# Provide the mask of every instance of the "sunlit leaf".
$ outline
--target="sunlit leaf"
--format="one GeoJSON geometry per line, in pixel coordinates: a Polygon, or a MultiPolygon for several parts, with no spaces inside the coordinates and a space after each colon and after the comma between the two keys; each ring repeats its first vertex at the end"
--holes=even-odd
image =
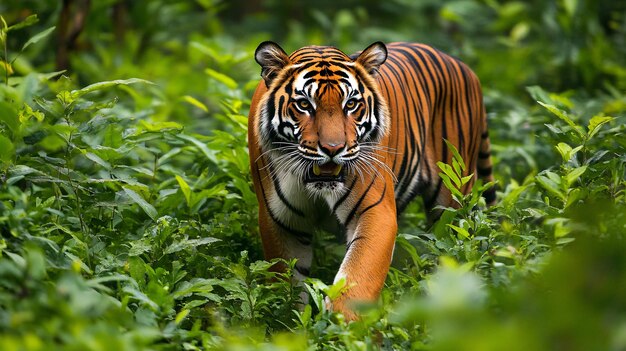
{"type": "Polygon", "coordinates": [[[544,103],[540,101],[537,101],[538,103],[560,119],[568,124],[579,136],[583,137],[584,133],[581,127],[576,124],[568,115],[566,112],[560,109],[553,105],[544,103]]]}
{"type": "Polygon", "coordinates": [[[575,181],[587,170],[587,167],[588,166],[584,165],[582,166],[574,169],[569,172],[565,177],[566,182],[568,187],[575,181]]]}
{"type": "Polygon", "coordinates": [[[225,74],[221,73],[209,68],[208,67],[205,71],[209,76],[223,84],[227,87],[231,89],[236,89],[238,85],[237,86],[237,82],[225,74]]]}
{"type": "Polygon", "coordinates": [[[175,318],[175,322],[177,325],[179,324],[189,315],[190,311],[191,310],[185,309],[183,309],[177,314],[175,318]]]}
{"type": "Polygon", "coordinates": [[[195,98],[189,95],[185,95],[184,97],[183,95],[183,99],[190,104],[198,108],[199,108],[205,112],[207,112],[209,111],[206,105],[195,98]]]}
{"type": "Polygon", "coordinates": [[[590,139],[599,131],[604,124],[608,123],[614,119],[613,117],[603,116],[595,116],[589,121],[588,130],[588,136],[586,136],[590,139]]]}
{"type": "Polygon", "coordinates": [[[185,249],[194,248],[203,245],[207,245],[221,240],[211,237],[205,237],[198,239],[186,239],[178,241],[167,247],[164,253],[169,254],[177,252],[185,249]]]}
{"type": "Polygon", "coordinates": [[[189,207],[190,205],[191,207],[191,190],[189,186],[183,178],[178,175],[175,176],[175,177],[184,196],[189,207]]]}
{"type": "Polygon", "coordinates": [[[447,226],[454,230],[454,231],[462,237],[466,239],[470,239],[471,236],[469,232],[465,229],[455,225],[451,224],[447,224],[447,226]]]}
{"type": "Polygon", "coordinates": [[[461,186],[461,180],[451,166],[440,161],[439,162],[438,160],[437,165],[443,172],[448,178],[454,182],[456,188],[460,188],[461,186]]]}

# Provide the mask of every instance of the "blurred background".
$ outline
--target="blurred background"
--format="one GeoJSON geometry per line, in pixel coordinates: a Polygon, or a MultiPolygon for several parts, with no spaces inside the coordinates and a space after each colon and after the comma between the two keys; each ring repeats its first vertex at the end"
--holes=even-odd
{"type": "Polygon", "coordinates": [[[485,83],[485,88],[518,94],[528,85],[540,85],[551,92],[582,88],[592,92],[610,86],[626,90],[626,43],[625,2],[584,0],[523,1],[471,0],[439,1],[433,0],[343,1],[321,0],[315,2],[263,0],[246,1],[190,0],[151,1],[111,0],[61,0],[57,1],[7,0],[0,3],[0,12],[9,24],[16,23],[33,14],[39,15],[40,23],[9,36],[9,47],[22,43],[36,32],[52,26],[57,27],[52,39],[38,44],[22,56],[23,64],[52,71],[80,67],[67,73],[83,82],[129,76],[136,68],[156,66],[157,61],[168,60],[167,70],[145,70],[150,79],[175,80],[208,60],[215,65],[238,65],[238,81],[250,78],[258,70],[250,59],[255,46],[263,40],[275,40],[288,52],[309,44],[334,45],[349,53],[360,50],[373,41],[415,41],[433,45],[468,62],[485,83]]]}

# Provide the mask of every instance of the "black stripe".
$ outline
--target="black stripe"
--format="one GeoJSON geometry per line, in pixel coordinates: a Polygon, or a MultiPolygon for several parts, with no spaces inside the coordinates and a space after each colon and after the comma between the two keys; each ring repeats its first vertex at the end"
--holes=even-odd
{"type": "Polygon", "coordinates": [[[354,217],[358,208],[373,185],[376,179],[376,177],[374,176],[371,183],[368,186],[365,190],[362,195],[354,206],[349,214],[346,219],[344,224],[347,228],[348,225],[354,217]]]}
{"type": "Polygon", "coordinates": [[[313,77],[318,74],[319,74],[319,71],[314,70],[307,72],[303,77],[304,79],[308,79],[313,77]]]}
{"type": "Polygon", "coordinates": [[[263,199],[268,213],[273,222],[283,230],[288,233],[293,235],[297,241],[304,245],[310,245],[312,241],[312,235],[308,233],[292,229],[278,220],[278,219],[272,211],[269,205],[266,195],[265,190],[261,184],[261,190],[263,199]]]}
{"type": "MultiPolygon", "coordinates": [[[[281,189],[280,184],[277,180],[276,177],[271,177],[274,185],[274,188],[279,198],[288,209],[299,216],[304,217],[304,213],[300,210],[298,209],[288,201],[281,189]]],[[[273,168],[271,166],[270,168],[270,174],[274,173],[273,172],[273,168]]]]}
{"type": "Polygon", "coordinates": [[[346,251],[348,251],[354,242],[358,240],[363,239],[363,237],[361,236],[356,236],[347,244],[346,249],[346,251]]]}
{"type": "Polygon", "coordinates": [[[424,204],[428,211],[432,210],[436,204],[436,202],[437,198],[441,191],[443,184],[443,182],[441,178],[439,178],[435,190],[429,199],[424,199],[424,204]]]}
{"type": "Polygon", "coordinates": [[[496,199],[496,192],[494,187],[491,188],[483,192],[483,194],[482,194],[485,199],[485,200],[487,203],[491,203],[495,201],[496,199]]]}
{"type": "Polygon", "coordinates": [[[480,151],[478,155],[479,158],[482,159],[486,159],[490,157],[491,153],[489,152],[484,152],[480,151]]]}
{"type": "Polygon", "coordinates": [[[347,198],[351,193],[351,192],[357,181],[357,177],[355,176],[352,182],[352,183],[347,190],[342,196],[335,204],[333,207],[332,212],[335,213],[339,207],[347,198]]]}
{"type": "Polygon", "coordinates": [[[294,82],[295,78],[292,77],[287,84],[285,84],[284,88],[287,95],[290,96],[291,96],[292,92],[293,91],[292,86],[294,82]]]}
{"type": "Polygon", "coordinates": [[[486,177],[492,174],[492,167],[480,168],[481,167],[477,168],[477,172],[480,177],[486,177]]]}
{"type": "Polygon", "coordinates": [[[363,215],[365,212],[378,205],[383,201],[385,195],[386,189],[386,181],[384,184],[384,188],[380,198],[375,203],[370,205],[360,212],[360,215],[363,215]]]}
{"type": "Polygon", "coordinates": [[[484,139],[489,137],[489,133],[488,130],[486,130],[481,134],[481,138],[484,139]]]}

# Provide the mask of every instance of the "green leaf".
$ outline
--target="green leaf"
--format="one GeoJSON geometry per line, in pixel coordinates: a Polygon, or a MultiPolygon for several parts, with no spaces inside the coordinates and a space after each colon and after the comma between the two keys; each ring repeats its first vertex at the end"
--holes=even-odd
{"type": "Polygon", "coordinates": [[[307,304],[304,308],[301,313],[298,313],[295,309],[294,312],[297,316],[302,326],[306,328],[309,324],[312,316],[312,309],[311,305],[307,304]]]}
{"type": "Polygon", "coordinates": [[[437,165],[450,180],[452,180],[456,186],[456,188],[460,188],[461,186],[461,181],[459,177],[458,177],[456,173],[451,166],[440,161],[439,162],[438,160],[437,165]]]}
{"type": "Polygon", "coordinates": [[[603,125],[615,119],[613,117],[605,116],[595,116],[589,121],[587,138],[590,139],[600,130],[603,125]]]}
{"type": "Polygon", "coordinates": [[[38,15],[34,14],[27,17],[23,20],[11,26],[6,27],[6,23],[2,17],[2,20],[3,24],[7,31],[17,30],[25,27],[30,26],[38,22],[39,22],[38,15]]]}
{"type": "Polygon", "coordinates": [[[203,237],[205,238],[193,239],[186,239],[179,241],[173,243],[165,249],[164,254],[169,254],[177,252],[185,249],[194,248],[198,246],[210,244],[221,240],[216,238],[210,237],[203,237]]]}
{"type": "Polygon", "coordinates": [[[11,140],[5,136],[0,134],[0,161],[7,162],[11,161],[13,158],[15,154],[15,148],[11,140]]]}
{"type": "Polygon", "coordinates": [[[444,139],[444,141],[446,144],[448,148],[453,154],[453,158],[457,160],[460,166],[463,171],[466,171],[466,166],[464,161],[462,157],[459,153],[456,147],[451,143],[448,140],[444,139]]]}
{"type": "Polygon", "coordinates": [[[563,162],[568,162],[577,152],[581,150],[583,146],[581,145],[577,146],[577,147],[572,149],[567,143],[561,142],[555,146],[555,147],[561,156],[563,160],[563,162]]]}
{"type": "Polygon", "coordinates": [[[463,186],[464,185],[468,183],[474,176],[474,173],[473,173],[461,178],[461,182],[463,186]]]}
{"type": "Polygon", "coordinates": [[[34,246],[27,246],[25,255],[27,271],[30,277],[37,280],[42,279],[46,274],[46,259],[40,248],[34,246]]]}
{"type": "Polygon", "coordinates": [[[509,34],[510,39],[514,42],[518,42],[526,37],[530,31],[530,25],[526,22],[519,22],[512,28],[509,34]]]}
{"type": "Polygon", "coordinates": [[[37,34],[29,39],[23,46],[21,50],[22,51],[23,51],[29,46],[36,43],[47,36],[51,33],[53,32],[56,27],[53,26],[37,34]]]}
{"type": "Polygon", "coordinates": [[[307,278],[305,281],[304,286],[311,296],[312,301],[314,302],[316,306],[319,311],[323,311],[325,307],[324,306],[324,296],[320,292],[329,287],[319,280],[312,278],[307,278]]]}
{"type": "Polygon", "coordinates": [[[563,201],[565,200],[565,196],[561,191],[558,183],[556,183],[551,179],[548,177],[541,175],[536,175],[535,180],[542,188],[563,201]]]}
{"type": "Polygon", "coordinates": [[[562,157],[563,161],[566,162],[570,160],[571,156],[572,148],[567,143],[561,142],[555,146],[555,147],[562,157]]]}
{"type": "Polygon", "coordinates": [[[573,188],[567,195],[567,201],[564,207],[565,208],[566,208],[576,203],[580,200],[584,199],[587,195],[588,194],[586,190],[587,189],[579,188],[573,188]]]}
{"type": "Polygon", "coordinates": [[[208,109],[206,105],[195,98],[189,95],[185,95],[182,99],[194,106],[199,108],[205,112],[208,112],[208,109]]]}
{"type": "Polygon", "coordinates": [[[18,115],[18,111],[14,107],[14,106],[4,101],[0,101],[0,122],[4,122],[4,123],[9,129],[14,134],[18,132],[20,125],[18,115]]]}
{"type": "Polygon", "coordinates": [[[151,219],[156,220],[158,215],[157,210],[137,193],[131,189],[127,188],[128,187],[123,187],[124,192],[138,205],[142,208],[142,209],[151,219]]]}
{"type": "Polygon", "coordinates": [[[519,186],[515,183],[511,185],[512,189],[501,201],[501,206],[508,210],[507,211],[507,212],[511,210],[514,205],[517,201],[521,194],[528,188],[528,184],[524,184],[524,185],[519,186]]]}
{"type": "Polygon", "coordinates": [[[175,320],[175,324],[178,325],[189,315],[190,311],[191,310],[185,309],[183,309],[176,315],[175,320]]]}
{"type": "Polygon", "coordinates": [[[141,286],[145,285],[145,275],[147,271],[145,262],[140,257],[134,256],[129,256],[127,262],[128,272],[133,279],[141,286]]]}
{"type": "Polygon", "coordinates": [[[149,122],[144,120],[140,120],[139,125],[144,129],[149,132],[161,132],[171,130],[182,130],[183,126],[176,122],[171,121],[167,121],[149,122]]]}
{"type": "Polygon", "coordinates": [[[469,232],[465,229],[455,225],[451,224],[447,224],[448,227],[452,228],[455,232],[461,236],[466,239],[470,239],[471,236],[469,232]]]}
{"type": "Polygon", "coordinates": [[[81,89],[71,91],[70,95],[72,99],[76,99],[86,94],[96,91],[101,90],[120,85],[129,85],[138,83],[149,84],[155,84],[151,82],[143,79],[134,78],[130,78],[132,79],[120,80],[106,81],[95,83],[81,89]]]}
{"type": "Polygon", "coordinates": [[[566,112],[560,109],[553,105],[544,103],[540,101],[537,101],[538,103],[549,111],[560,119],[568,124],[580,137],[585,137],[581,127],[576,124],[567,114],[566,112]]]}
{"type": "Polygon", "coordinates": [[[214,150],[210,150],[206,145],[206,144],[197,139],[196,138],[186,134],[178,134],[177,137],[186,141],[188,141],[195,145],[211,162],[217,165],[219,162],[216,156],[216,152],[214,150]]]}
{"type": "Polygon", "coordinates": [[[332,285],[323,290],[331,300],[334,300],[340,296],[344,291],[348,289],[348,286],[345,278],[341,278],[336,282],[332,285]]]}
{"type": "Polygon", "coordinates": [[[172,297],[176,300],[191,296],[193,294],[205,294],[213,291],[215,285],[219,284],[219,280],[215,279],[195,278],[188,282],[186,281],[179,284],[178,285],[172,295],[172,297]]]}
{"type": "Polygon", "coordinates": [[[444,184],[449,191],[459,199],[463,197],[463,194],[459,191],[458,187],[455,186],[447,175],[442,173],[438,173],[441,178],[444,184]]]}
{"type": "Polygon", "coordinates": [[[84,153],[85,157],[98,164],[107,170],[109,170],[111,169],[111,165],[107,162],[101,158],[97,155],[93,153],[89,152],[86,152],[84,153]]]}
{"type": "Polygon", "coordinates": [[[572,18],[574,15],[576,11],[578,3],[578,0],[563,0],[563,5],[569,17],[572,18]]]}
{"type": "Polygon", "coordinates": [[[228,192],[225,188],[226,184],[221,183],[207,189],[203,189],[199,194],[201,198],[212,198],[217,197],[224,196],[228,194],[228,192]]]}
{"type": "Polygon", "coordinates": [[[588,166],[584,165],[582,166],[574,169],[568,173],[565,177],[566,184],[568,188],[575,181],[587,170],[587,167],[588,166]]]}
{"type": "Polygon", "coordinates": [[[125,286],[122,291],[129,295],[136,300],[144,304],[149,306],[151,309],[155,311],[159,309],[159,305],[153,301],[146,295],[142,292],[133,287],[129,286],[125,286]]]}
{"type": "Polygon", "coordinates": [[[452,166],[455,173],[456,174],[460,177],[462,175],[462,171],[459,163],[456,158],[453,158],[452,162],[452,166]]]}
{"type": "Polygon", "coordinates": [[[569,234],[571,230],[569,226],[566,225],[569,219],[565,218],[554,218],[547,221],[545,222],[549,225],[553,225],[555,238],[560,238],[569,234]]]}
{"type": "Polygon", "coordinates": [[[235,80],[224,74],[216,71],[209,68],[208,67],[205,71],[209,76],[222,83],[232,90],[236,89],[238,85],[237,84],[235,80]]]}
{"type": "Polygon", "coordinates": [[[188,206],[191,206],[191,190],[189,186],[185,180],[177,174],[175,177],[183,194],[186,200],[188,206]]]}

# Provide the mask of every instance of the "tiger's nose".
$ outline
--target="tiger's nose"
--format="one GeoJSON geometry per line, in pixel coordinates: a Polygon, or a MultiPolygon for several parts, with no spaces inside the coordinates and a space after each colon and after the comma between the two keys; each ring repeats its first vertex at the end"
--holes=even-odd
{"type": "Polygon", "coordinates": [[[320,148],[322,152],[323,152],[330,157],[332,157],[339,153],[339,151],[343,149],[345,147],[345,143],[320,143],[320,148]]]}

